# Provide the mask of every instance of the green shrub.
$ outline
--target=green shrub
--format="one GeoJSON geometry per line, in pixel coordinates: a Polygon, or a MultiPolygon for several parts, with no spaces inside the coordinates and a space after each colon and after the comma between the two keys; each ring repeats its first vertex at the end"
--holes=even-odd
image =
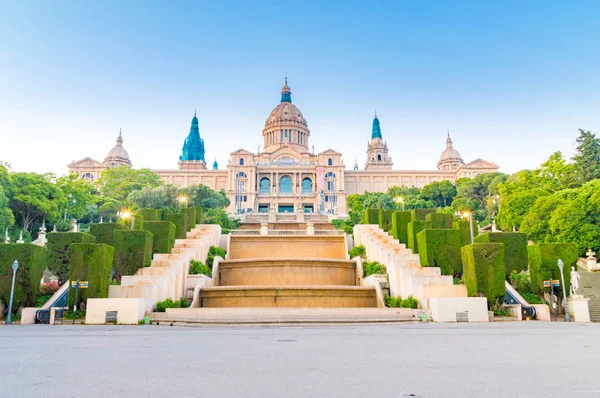
{"type": "MultiPolygon", "coordinates": [[[[470,229],[468,220],[459,220],[453,222],[453,229],[456,229],[460,231],[462,246],[466,245],[471,244],[471,240],[470,229]]],[[[478,229],[477,225],[476,220],[473,220],[473,236],[476,237],[478,236],[478,229]]]]}
{"type": "Polygon", "coordinates": [[[153,234],[153,253],[170,253],[174,246],[176,233],[176,225],[169,221],[149,221],[144,223],[144,230],[145,230],[153,234]]]}
{"type": "MultiPolygon", "coordinates": [[[[88,288],[83,289],[79,289],[79,297],[78,301],[85,301],[89,298],[107,298],[110,282],[114,251],[113,247],[104,244],[82,243],[74,243],[71,247],[71,270],[69,278],[72,281],[88,281],[88,288]]],[[[75,289],[70,289],[69,296],[69,307],[72,308],[75,294],[75,289]]]]}
{"type": "MultiPolygon", "coordinates": [[[[127,229],[126,225],[119,223],[110,223],[94,223],[90,224],[90,234],[94,236],[96,240],[95,242],[105,244],[110,246],[114,246],[113,232],[118,229],[127,229]]],[[[94,243],[92,242],[80,242],[83,243],[94,243]]]]}
{"type": "Polygon", "coordinates": [[[419,209],[415,209],[411,210],[411,220],[414,221],[427,221],[426,216],[431,213],[435,213],[437,209],[427,209],[421,208],[419,209]]]}
{"type": "Polygon", "coordinates": [[[505,293],[504,245],[500,243],[477,243],[469,245],[463,246],[461,250],[461,254],[463,266],[463,276],[469,297],[484,296],[487,298],[489,308],[493,308],[496,305],[502,303],[505,293]]]}
{"type": "Polygon", "coordinates": [[[350,225],[343,225],[343,228],[342,228],[345,234],[352,235],[353,233],[353,227],[350,225]]]}
{"type": "Polygon", "coordinates": [[[156,303],[156,312],[166,312],[167,307],[168,308],[186,308],[188,307],[188,303],[186,299],[182,297],[181,299],[177,301],[173,301],[172,299],[168,298],[166,300],[159,302],[156,303]]]}
{"type": "Polygon", "coordinates": [[[408,231],[407,247],[411,249],[415,253],[419,253],[418,243],[417,238],[418,233],[425,229],[431,229],[431,224],[426,221],[420,221],[412,221],[408,224],[407,233],[408,231]]]}
{"type": "Polygon", "coordinates": [[[405,308],[418,309],[418,300],[412,296],[408,296],[405,300],[400,297],[394,298],[386,295],[385,298],[385,303],[387,307],[394,308],[405,308]]]}
{"type": "Polygon", "coordinates": [[[96,239],[93,235],[81,232],[52,232],[47,235],[47,243],[46,247],[49,253],[48,267],[58,278],[60,284],[61,284],[67,281],[71,268],[71,245],[77,243],[95,243],[96,239]]]}
{"type": "Polygon", "coordinates": [[[226,251],[225,250],[220,248],[221,247],[210,246],[207,258],[206,265],[212,270],[213,263],[215,257],[219,256],[225,259],[226,255],[226,251]]]}
{"type": "Polygon", "coordinates": [[[196,221],[195,208],[193,207],[189,207],[185,208],[182,208],[179,212],[187,215],[187,231],[191,231],[194,227],[195,229],[196,221]]]}
{"type": "Polygon", "coordinates": [[[475,243],[503,243],[505,250],[505,267],[506,273],[505,277],[508,279],[513,271],[520,272],[527,269],[528,262],[527,243],[527,236],[525,233],[509,232],[494,232],[480,235],[475,238],[475,243]]]}
{"type": "Polygon", "coordinates": [[[171,221],[176,227],[176,231],[175,235],[176,239],[185,239],[187,231],[187,220],[188,216],[183,213],[176,213],[172,214],[165,215],[165,221],[171,221]]]}
{"type": "Polygon", "coordinates": [[[203,208],[200,206],[194,206],[195,214],[195,224],[203,224],[203,208]]]}
{"type": "Polygon", "coordinates": [[[564,264],[564,284],[567,292],[570,286],[570,278],[571,266],[577,267],[578,253],[575,243],[541,243],[527,246],[529,262],[529,267],[533,291],[537,294],[542,294],[543,290],[543,281],[553,279],[561,280],[561,274],[557,264],[560,258],[564,264]]]}
{"type": "Polygon", "coordinates": [[[206,265],[201,262],[202,261],[197,261],[192,259],[191,261],[190,259],[189,274],[192,275],[197,275],[201,274],[205,275],[209,277],[212,277],[212,273],[210,268],[206,265]]]}
{"type": "MultiPolygon", "coordinates": [[[[151,221],[158,221],[159,219],[159,214],[158,210],[149,208],[145,208],[147,209],[142,209],[137,211],[136,214],[143,217],[144,222],[151,221]]],[[[136,221],[137,223],[137,218],[136,221]]]]}
{"type": "Polygon", "coordinates": [[[44,248],[30,243],[16,244],[12,244],[0,244],[0,301],[4,302],[7,308],[9,303],[13,272],[12,267],[13,262],[17,259],[19,266],[16,273],[12,308],[15,313],[19,307],[34,306],[40,293],[40,282],[47,264],[48,258],[48,251],[44,248]]]}
{"type": "Polygon", "coordinates": [[[392,236],[396,239],[401,243],[408,244],[408,225],[411,221],[411,211],[395,211],[392,216],[392,223],[391,230],[392,236]]]}
{"type": "Polygon", "coordinates": [[[430,213],[425,216],[426,221],[430,221],[433,229],[452,229],[454,220],[454,216],[451,214],[434,213],[430,213]]]}
{"type": "Polygon", "coordinates": [[[363,271],[363,277],[366,277],[373,274],[387,274],[386,266],[376,261],[372,261],[374,262],[364,262],[362,263],[363,271]]]}
{"type": "Polygon", "coordinates": [[[362,223],[365,224],[379,224],[379,209],[366,209],[363,218],[362,223]]]}
{"type": "Polygon", "coordinates": [[[460,276],[462,273],[461,248],[461,239],[459,231],[450,229],[425,229],[417,234],[417,238],[420,260],[422,266],[435,267],[440,267],[442,274],[447,275],[460,276]]]}
{"type": "Polygon", "coordinates": [[[350,258],[359,257],[363,258],[361,259],[366,259],[366,250],[364,246],[362,245],[357,245],[359,246],[355,246],[350,250],[349,254],[350,258]]]}
{"type": "Polygon", "coordinates": [[[395,211],[396,210],[387,210],[381,209],[379,210],[378,219],[378,223],[379,227],[385,231],[387,231],[391,230],[392,224],[392,216],[395,211]]]}
{"type": "Polygon", "coordinates": [[[139,268],[150,266],[152,257],[153,234],[145,230],[141,231],[133,230],[116,230],[114,233],[114,273],[113,277],[119,282],[122,276],[129,275],[134,275],[139,268]]]}

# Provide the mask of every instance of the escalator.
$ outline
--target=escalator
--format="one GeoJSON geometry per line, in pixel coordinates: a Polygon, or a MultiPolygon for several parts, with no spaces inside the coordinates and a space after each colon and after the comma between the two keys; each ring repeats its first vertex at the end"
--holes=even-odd
{"type": "Polygon", "coordinates": [[[528,319],[532,320],[537,318],[537,313],[535,307],[531,306],[516,290],[512,285],[505,281],[506,291],[504,299],[504,304],[517,304],[521,305],[522,315],[523,320],[528,319]]]}
{"type": "Polygon", "coordinates": [[[36,313],[36,323],[48,324],[50,320],[51,308],[67,308],[68,304],[69,294],[69,290],[70,282],[66,281],[57,291],[36,313]]]}

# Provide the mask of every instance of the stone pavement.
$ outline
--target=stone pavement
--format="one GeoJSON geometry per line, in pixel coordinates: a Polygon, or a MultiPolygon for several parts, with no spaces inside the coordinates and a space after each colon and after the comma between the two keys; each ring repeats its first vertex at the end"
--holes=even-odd
{"type": "Polygon", "coordinates": [[[194,328],[159,326],[60,326],[35,325],[0,327],[0,366],[2,377],[2,397],[246,397],[407,397],[599,397],[600,391],[597,374],[600,355],[600,325],[532,322],[493,324],[411,324],[304,327],[194,328]]]}

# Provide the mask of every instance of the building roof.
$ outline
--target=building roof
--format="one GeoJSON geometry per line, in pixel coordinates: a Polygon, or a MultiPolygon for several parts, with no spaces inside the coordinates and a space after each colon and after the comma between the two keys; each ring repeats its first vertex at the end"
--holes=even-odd
{"type": "Polygon", "coordinates": [[[380,123],[376,113],[375,112],[375,116],[373,120],[372,127],[372,132],[371,139],[382,139],[382,134],[380,126],[380,123]]]}
{"type": "Polygon", "coordinates": [[[453,148],[452,141],[448,131],[448,135],[446,141],[446,148],[442,153],[440,156],[439,160],[440,162],[448,160],[460,160],[462,163],[462,158],[460,154],[457,150],[453,148]]]}

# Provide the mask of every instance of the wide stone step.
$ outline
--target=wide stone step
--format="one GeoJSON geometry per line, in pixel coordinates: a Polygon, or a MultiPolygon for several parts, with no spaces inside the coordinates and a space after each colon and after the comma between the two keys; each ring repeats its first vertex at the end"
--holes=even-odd
{"type": "Polygon", "coordinates": [[[377,308],[377,302],[375,287],[352,286],[306,286],[225,286],[211,287],[200,289],[199,296],[199,307],[305,307],[309,308],[322,307],[348,307],[353,308],[366,307],[377,308]]]}
{"type": "Polygon", "coordinates": [[[356,262],[341,260],[290,259],[286,258],[271,258],[269,259],[254,259],[232,260],[223,261],[219,263],[219,286],[240,286],[275,285],[279,286],[302,285],[334,285],[353,286],[357,285],[356,262]]]}
{"type": "Polygon", "coordinates": [[[414,322],[420,319],[420,310],[397,308],[278,308],[266,307],[260,308],[243,307],[239,308],[193,308],[167,309],[167,313],[151,313],[152,322],[168,324],[198,325],[207,324],[267,324],[328,323],[370,323],[393,322],[414,322]]]}

